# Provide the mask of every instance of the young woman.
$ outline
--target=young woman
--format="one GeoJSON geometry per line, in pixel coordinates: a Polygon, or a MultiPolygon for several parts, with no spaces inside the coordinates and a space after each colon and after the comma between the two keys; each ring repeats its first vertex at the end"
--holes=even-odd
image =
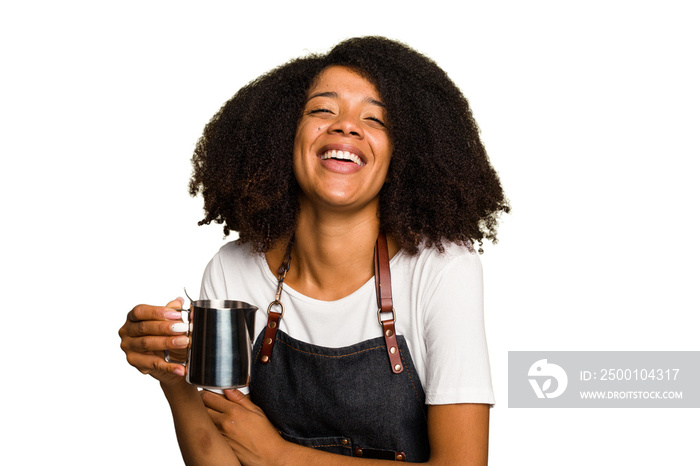
{"type": "Polygon", "coordinates": [[[487,456],[489,405],[494,403],[483,323],[481,266],[473,245],[487,239],[494,241],[497,216],[509,209],[497,176],[486,155],[466,99],[435,62],[399,43],[375,36],[344,41],[326,55],[297,59],[266,74],[239,91],[209,122],[195,150],[190,192],[204,195],[206,216],[201,223],[217,222],[239,233],[239,240],[225,245],[207,266],[202,283],[201,299],[239,299],[259,307],[249,397],[231,389],[221,395],[199,390],[183,381],[183,366],[164,361],[163,350],[184,354],[189,339],[178,329],[180,298],[163,307],[142,305],[133,308],[120,332],[128,363],[159,380],[172,409],[181,450],[187,464],[372,464],[389,460],[443,464],[485,464],[487,456]],[[281,303],[268,307],[281,287],[281,303]]]}

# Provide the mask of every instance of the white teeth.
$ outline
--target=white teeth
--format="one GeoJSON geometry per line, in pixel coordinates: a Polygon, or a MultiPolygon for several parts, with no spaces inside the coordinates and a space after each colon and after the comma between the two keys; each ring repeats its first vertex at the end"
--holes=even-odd
{"type": "Polygon", "coordinates": [[[360,166],[364,166],[364,163],[360,157],[348,151],[328,150],[319,157],[323,160],[332,159],[346,160],[351,161],[360,166]]]}

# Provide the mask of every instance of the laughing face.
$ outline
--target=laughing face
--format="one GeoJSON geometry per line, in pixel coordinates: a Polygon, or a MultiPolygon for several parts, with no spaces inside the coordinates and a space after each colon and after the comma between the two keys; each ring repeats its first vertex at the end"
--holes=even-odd
{"type": "Polygon", "coordinates": [[[302,117],[297,129],[294,150],[294,172],[302,193],[301,201],[302,209],[308,201],[315,207],[346,210],[370,208],[377,210],[378,194],[385,180],[392,152],[392,146],[386,123],[387,119],[386,110],[374,85],[352,70],[344,67],[334,66],[323,71],[309,90],[302,117]]]}

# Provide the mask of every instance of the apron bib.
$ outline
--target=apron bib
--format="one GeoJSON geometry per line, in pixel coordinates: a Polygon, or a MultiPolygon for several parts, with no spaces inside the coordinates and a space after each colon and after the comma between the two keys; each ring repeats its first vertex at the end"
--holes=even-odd
{"type": "Polygon", "coordinates": [[[429,459],[429,449],[425,395],[404,337],[396,335],[394,327],[395,315],[392,302],[388,252],[385,236],[380,232],[375,249],[375,281],[378,305],[377,316],[384,335],[342,348],[323,347],[296,340],[278,328],[284,311],[280,299],[283,280],[289,267],[291,243],[284,264],[280,267],[276,297],[268,309],[268,324],[258,336],[253,349],[254,361],[251,371],[250,388],[251,400],[263,410],[285,439],[306,446],[342,455],[423,463],[429,459]],[[281,313],[271,311],[274,305],[281,307],[281,313]],[[389,314],[391,318],[382,320],[382,314],[389,314]]]}

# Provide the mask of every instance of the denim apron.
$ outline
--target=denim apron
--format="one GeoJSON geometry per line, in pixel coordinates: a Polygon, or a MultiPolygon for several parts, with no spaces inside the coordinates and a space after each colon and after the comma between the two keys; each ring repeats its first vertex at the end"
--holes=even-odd
{"type": "Polygon", "coordinates": [[[268,311],[268,324],[257,338],[253,349],[254,361],[251,371],[250,390],[252,401],[261,408],[285,439],[305,446],[343,455],[423,463],[429,459],[429,447],[427,431],[427,410],[424,393],[404,337],[394,333],[395,316],[392,304],[388,255],[385,236],[381,233],[375,248],[375,282],[378,300],[378,320],[383,332],[382,336],[341,348],[322,347],[297,340],[277,328],[284,310],[279,301],[283,279],[289,266],[289,260],[280,268],[278,292],[268,311]],[[282,312],[272,312],[273,305],[280,305],[282,312]],[[382,314],[391,313],[391,318],[382,319],[382,314]]]}

